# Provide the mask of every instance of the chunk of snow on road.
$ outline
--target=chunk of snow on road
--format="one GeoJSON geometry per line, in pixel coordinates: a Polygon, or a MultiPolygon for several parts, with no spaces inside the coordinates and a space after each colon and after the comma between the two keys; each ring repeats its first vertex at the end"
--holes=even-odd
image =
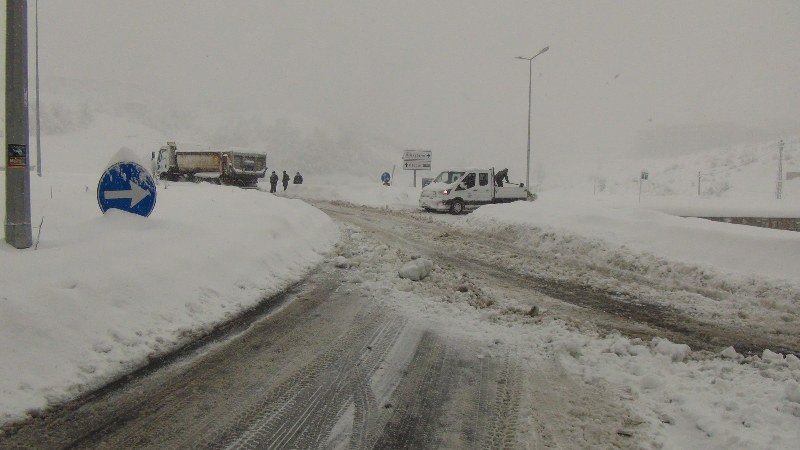
{"type": "Polygon", "coordinates": [[[652,342],[653,344],[653,349],[655,353],[669,356],[673,362],[679,362],[684,361],[691,350],[689,346],[684,344],[675,344],[666,339],[654,338],[652,342]]]}
{"type": "Polygon", "coordinates": [[[729,346],[720,353],[722,357],[729,359],[735,359],[739,356],[735,349],[731,346],[729,346]]]}
{"type": "Polygon", "coordinates": [[[349,267],[350,265],[349,261],[345,257],[340,255],[341,256],[337,256],[334,260],[334,265],[335,267],[344,269],[349,267]]]}
{"type": "Polygon", "coordinates": [[[800,384],[794,380],[790,380],[787,384],[786,389],[786,395],[789,401],[797,403],[800,403],[800,384]]]}
{"type": "Polygon", "coordinates": [[[419,281],[429,276],[433,268],[433,263],[429,259],[423,258],[417,258],[405,264],[399,271],[399,276],[402,278],[409,279],[413,281],[419,281]]]}

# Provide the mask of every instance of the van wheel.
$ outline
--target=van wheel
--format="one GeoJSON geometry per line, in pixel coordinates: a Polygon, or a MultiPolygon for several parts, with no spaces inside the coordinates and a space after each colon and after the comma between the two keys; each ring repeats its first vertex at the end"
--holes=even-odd
{"type": "Polygon", "coordinates": [[[463,213],[464,211],[464,203],[462,200],[458,199],[452,202],[450,206],[450,213],[455,215],[459,215],[463,213]]]}

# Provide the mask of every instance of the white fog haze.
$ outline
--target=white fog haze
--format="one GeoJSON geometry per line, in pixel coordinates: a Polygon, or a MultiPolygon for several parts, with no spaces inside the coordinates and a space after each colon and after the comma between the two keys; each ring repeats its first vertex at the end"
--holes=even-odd
{"type": "Polygon", "coordinates": [[[403,148],[426,148],[434,151],[434,167],[469,164],[525,168],[528,63],[514,56],[531,56],[547,45],[551,49],[533,60],[532,131],[533,173],[543,176],[580,163],[595,163],[622,158],[679,154],[747,142],[760,142],[800,131],[800,91],[795,86],[800,67],[800,5],[794,1],[612,2],[432,2],[351,1],[330,3],[239,1],[40,1],[40,61],[44,130],[54,132],[83,124],[92,111],[105,110],[133,117],[171,137],[202,137],[208,144],[266,148],[272,161],[284,161],[283,153],[316,147],[309,157],[347,148],[367,159],[386,160],[367,164],[371,168],[396,162],[403,148]]]}

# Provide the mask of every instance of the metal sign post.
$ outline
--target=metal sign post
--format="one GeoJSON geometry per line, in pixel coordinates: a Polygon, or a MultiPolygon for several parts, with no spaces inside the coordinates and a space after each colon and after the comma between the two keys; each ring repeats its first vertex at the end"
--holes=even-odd
{"type": "Polygon", "coordinates": [[[403,157],[403,166],[404,170],[413,170],[413,187],[416,187],[416,174],[417,170],[431,170],[432,151],[428,150],[405,150],[403,157]]]}
{"type": "Polygon", "coordinates": [[[6,27],[6,147],[6,207],[5,238],[8,243],[18,249],[30,248],[32,245],[30,193],[28,107],[27,96],[28,86],[27,59],[27,0],[7,0],[6,27]]]}

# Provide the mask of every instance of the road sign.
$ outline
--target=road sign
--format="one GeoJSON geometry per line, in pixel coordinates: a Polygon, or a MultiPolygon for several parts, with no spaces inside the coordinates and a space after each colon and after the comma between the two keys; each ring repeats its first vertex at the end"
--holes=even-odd
{"type": "Polygon", "coordinates": [[[404,161],[403,166],[404,170],[431,170],[431,161],[415,160],[413,161],[404,161]]]}
{"type": "Polygon", "coordinates": [[[148,172],[141,165],[131,162],[119,162],[109,167],[102,175],[97,188],[97,200],[101,211],[105,213],[109,209],[118,209],[146,217],[150,215],[156,203],[156,189],[154,180],[148,172]]]}
{"type": "Polygon", "coordinates": [[[428,150],[405,150],[402,160],[407,161],[414,161],[419,160],[426,161],[430,162],[432,157],[432,151],[428,150]]]}
{"type": "Polygon", "coordinates": [[[383,172],[380,178],[383,183],[389,183],[391,179],[391,177],[389,173],[387,172],[383,172]]]}

